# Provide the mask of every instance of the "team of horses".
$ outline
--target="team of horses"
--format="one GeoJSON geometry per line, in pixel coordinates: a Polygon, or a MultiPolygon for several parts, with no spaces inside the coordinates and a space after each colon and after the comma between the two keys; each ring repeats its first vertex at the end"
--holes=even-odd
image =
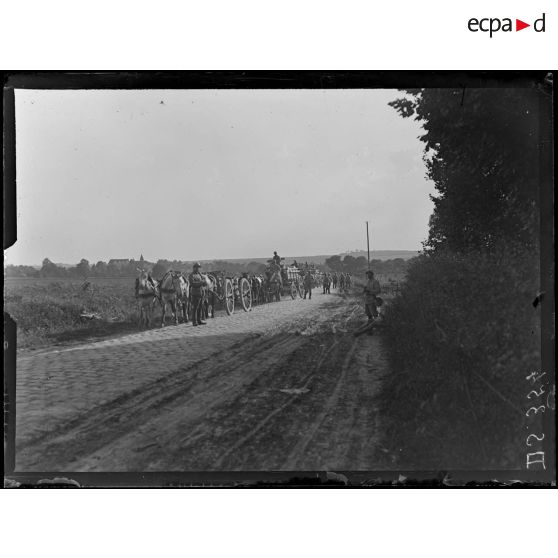
{"type": "MultiPolygon", "coordinates": [[[[267,303],[275,301],[280,301],[286,282],[293,281],[287,277],[283,277],[280,267],[266,269],[265,275],[260,274],[254,275],[250,277],[250,284],[252,292],[252,299],[254,304],[258,304],[267,303]]],[[[302,275],[294,279],[298,291],[302,294],[302,275]]]]}
{"type": "MultiPolygon", "coordinates": [[[[154,309],[158,302],[161,307],[161,327],[165,326],[167,315],[167,309],[170,309],[172,320],[178,325],[180,317],[185,323],[189,321],[192,311],[190,284],[188,277],[185,273],[170,270],[166,272],[160,280],[156,280],[150,276],[149,271],[138,268],[138,276],[135,282],[135,293],[138,305],[138,327],[150,327],[152,322],[154,309]]],[[[215,305],[217,300],[224,302],[226,297],[225,288],[225,282],[229,281],[222,272],[201,274],[205,282],[202,292],[202,319],[214,316],[215,305]]],[[[258,296],[265,291],[265,287],[260,287],[258,277],[248,278],[252,293],[257,293],[258,296]]],[[[233,286],[238,290],[239,277],[232,279],[233,286]]]]}
{"type": "Polygon", "coordinates": [[[167,307],[170,306],[173,319],[178,324],[179,311],[181,311],[184,321],[187,322],[189,318],[189,282],[187,278],[181,274],[169,270],[160,281],[152,279],[147,270],[138,270],[139,274],[135,284],[135,292],[138,303],[139,327],[145,326],[150,327],[154,308],[157,302],[161,305],[162,311],[162,321],[161,326],[165,325],[167,307]]]}
{"type": "MultiPolygon", "coordinates": [[[[159,281],[153,279],[146,270],[138,269],[139,273],[135,285],[136,298],[138,303],[139,327],[145,326],[150,327],[155,306],[158,302],[162,308],[161,327],[165,325],[167,313],[169,306],[173,322],[178,325],[180,315],[184,322],[188,322],[191,311],[190,292],[190,283],[188,277],[182,273],[170,270],[166,272],[159,281]]],[[[204,297],[206,301],[211,297],[207,296],[215,292],[216,286],[215,279],[203,274],[206,283],[204,290],[204,297]]],[[[206,303],[206,310],[209,303],[206,303]]]]}

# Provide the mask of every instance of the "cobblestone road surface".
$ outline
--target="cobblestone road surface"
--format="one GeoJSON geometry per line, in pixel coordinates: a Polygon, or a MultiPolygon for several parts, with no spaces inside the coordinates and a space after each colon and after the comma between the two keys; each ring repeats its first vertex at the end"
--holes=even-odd
{"type": "Polygon", "coordinates": [[[289,322],[328,302],[327,297],[316,296],[311,300],[288,300],[256,307],[249,312],[237,311],[231,316],[221,316],[207,320],[207,325],[194,328],[190,323],[147,330],[116,338],[71,347],[18,357],[17,362],[16,406],[17,442],[21,443],[53,430],[56,425],[99,404],[103,404],[179,369],[205,359],[214,353],[221,353],[240,341],[254,335],[271,334],[289,322]]]}
{"type": "Polygon", "coordinates": [[[359,307],[349,307],[345,298],[316,294],[312,300],[286,300],[254,308],[251,312],[208,319],[207,325],[195,328],[189,323],[144,331],[116,338],[33,354],[17,356],[16,418],[16,471],[47,470],[85,471],[160,470],[233,470],[311,467],[316,464],[340,465],[340,459],[367,469],[373,445],[362,441],[361,429],[367,430],[367,438],[374,437],[377,419],[370,401],[385,363],[377,338],[355,340],[345,326],[359,307]],[[371,363],[369,351],[374,350],[378,358],[371,363]],[[300,402],[300,397],[310,391],[313,395],[300,402]],[[341,426],[336,434],[331,421],[341,426]],[[319,331],[328,331],[328,341],[319,331]],[[345,327],[343,336],[335,329],[345,327]]]}

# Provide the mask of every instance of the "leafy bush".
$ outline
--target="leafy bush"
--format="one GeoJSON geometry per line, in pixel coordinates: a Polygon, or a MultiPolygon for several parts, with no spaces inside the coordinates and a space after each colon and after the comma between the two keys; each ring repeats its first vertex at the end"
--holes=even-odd
{"type": "Polygon", "coordinates": [[[385,381],[382,394],[384,411],[391,423],[387,438],[400,456],[400,466],[415,468],[521,468],[520,459],[525,459],[518,449],[524,447],[525,377],[531,370],[540,369],[540,318],[532,303],[537,293],[538,278],[537,255],[517,246],[496,249],[491,255],[481,252],[457,254],[441,250],[421,256],[409,268],[406,284],[387,310],[386,342],[393,372],[385,381]]]}

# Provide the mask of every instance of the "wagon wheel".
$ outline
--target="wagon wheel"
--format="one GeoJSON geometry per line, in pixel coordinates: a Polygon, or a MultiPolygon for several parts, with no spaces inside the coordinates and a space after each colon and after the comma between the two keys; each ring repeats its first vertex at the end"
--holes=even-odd
{"type": "Polygon", "coordinates": [[[294,282],[292,282],[290,286],[290,292],[291,298],[294,300],[296,298],[297,294],[297,288],[294,282]]]}
{"type": "Polygon", "coordinates": [[[234,311],[234,291],[232,282],[229,278],[225,278],[223,287],[224,289],[224,298],[225,308],[228,315],[232,315],[234,311]]]}
{"type": "Polygon", "coordinates": [[[242,277],[239,282],[239,295],[241,304],[245,312],[251,310],[252,304],[252,293],[250,285],[248,279],[242,277]]]}

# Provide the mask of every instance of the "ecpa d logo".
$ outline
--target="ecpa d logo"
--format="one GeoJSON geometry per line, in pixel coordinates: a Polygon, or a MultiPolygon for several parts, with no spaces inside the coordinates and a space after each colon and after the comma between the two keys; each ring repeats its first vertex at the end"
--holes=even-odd
{"type": "MultiPolygon", "coordinates": [[[[532,25],[516,18],[515,21],[515,30],[512,22],[512,18],[480,18],[482,19],[472,18],[468,20],[468,29],[472,32],[488,32],[491,39],[493,34],[499,32],[507,32],[520,31],[529,27],[532,25]]],[[[542,16],[534,21],[532,27],[535,32],[545,32],[545,12],[542,16]]]]}

